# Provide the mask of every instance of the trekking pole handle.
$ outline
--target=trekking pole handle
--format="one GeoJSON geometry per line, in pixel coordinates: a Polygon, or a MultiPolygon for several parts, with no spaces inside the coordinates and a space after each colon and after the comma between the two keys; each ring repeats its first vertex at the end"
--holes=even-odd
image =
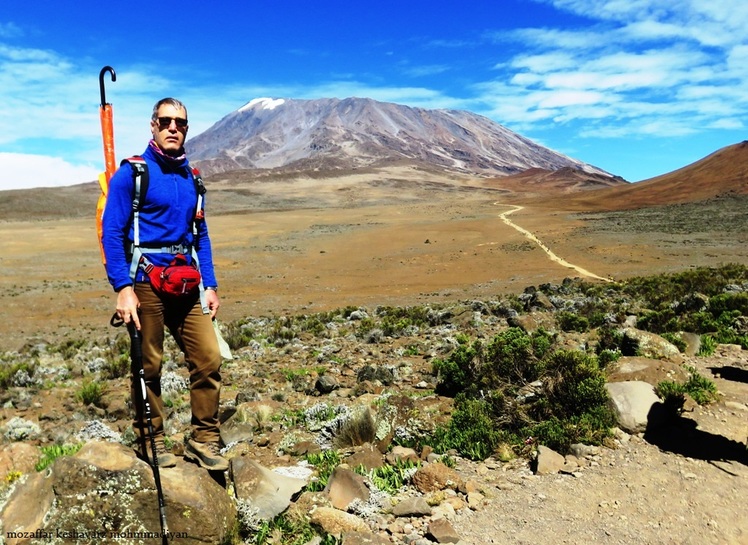
{"type": "Polygon", "coordinates": [[[127,326],[131,339],[131,352],[133,363],[136,364],[139,369],[142,369],[142,339],[141,335],[133,321],[130,321],[127,326]]]}
{"type": "Polygon", "coordinates": [[[100,94],[101,100],[101,107],[103,108],[106,104],[105,90],[104,81],[104,76],[108,71],[111,75],[112,82],[116,82],[116,74],[113,68],[107,65],[102,68],[99,75],[100,94]]]}
{"type": "Polygon", "coordinates": [[[124,324],[124,320],[115,312],[112,316],[109,323],[113,327],[120,327],[124,324]]]}

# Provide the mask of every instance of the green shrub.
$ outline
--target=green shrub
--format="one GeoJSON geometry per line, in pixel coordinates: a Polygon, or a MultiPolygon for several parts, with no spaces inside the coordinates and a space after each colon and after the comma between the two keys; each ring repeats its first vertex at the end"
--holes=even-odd
{"type": "Polygon", "coordinates": [[[507,433],[499,429],[492,417],[491,408],[485,400],[479,399],[470,399],[463,396],[458,396],[455,401],[455,408],[448,426],[438,426],[429,442],[437,452],[445,452],[453,448],[461,455],[472,460],[482,460],[490,456],[502,442],[507,441],[507,433]]]}
{"type": "Polygon", "coordinates": [[[78,353],[88,342],[83,339],[73,339],[64,341],[58,345],[53,345],[49,347],[49,353],[59,353],[66,360],[71,359],[77,355],[78,353]]]}
{"type": "Polygon", "coordinates": [[[249,345],[251,341],[255,338],[255,334],[249,324],[246,320],[239,320],[224,325],[223,338],[232,350],[236,350],[249,345]]]}
{"type": "Polygon", "coordinates": [[[585,317],[572,312],[564,311],[559,311],[556,316],[556,322],[561,330],[566,331],[587,332],[590,328],[590,321],[585,317]]]}
{"type": "Polygon", "coordinates": [[[131,360],[129,355],[126,354],[120,355],[114,358],[107,358],[103,367],[104,377],[108,379],[115,379],[127,376],[129,375],[131,368],[131,360]]]}
{"type": "Polygon", "coordinates": [[[315,542],[321,545],[338,545],[341,541],[332,535],[328,535],[312,526],[306,518],[293,516],[288,512],[282,513],[271,520],[261,522],[252,542],[256,545],[302,545],[315,542]]]}
{"type": "Polygon", "coordinates": [[[24,371],[30,376],[33,377],[36,367],[33,363],[25,362],[19,362],[13,363],[0,361],[0,388],[5,389],[13,386],[13,379],[16,373],[24,371]]]}
{"type": "Polygon", "coordinates": [[[546,346],[550,336],[543,333],[533,337],[520,330],[507,330],[503,335],[497,335],[485,348],[485,359],[474,382],[490,388],[476,392],[474,387],[466,388],[456,396],[453,414],[448,425],[438,427],[431,438],[431,444],[439,453],[452,448],[469,459],[483,459],[509,444],[517,453],[525,448],[525,440],[539,441],[550,447],[563,451],[576,442],[599,444],[610,434],[611,427],[615,425],[615,416],[609,407],[605,379],[598,362],[598,358],[579,351],[559,350],[549,353],[546,346]],[[501,380],[482,373],[505,374],[501,380]],[[543,384],[540,388],[527,389],[529,384],[543,384]]]}
{"type": "Polygon", "coordinates": [[[547,407],[553,415],[561,418],[579,416],[598,407],[606,405],[609,396],[605,387],[606,379],[598,366],[597,360],[582,352],[567,350],[559,350],[550,357],[547,364],[547,374],[545,380],[545,392],[548,403],[547,407]]]}
{"type": "Polygon", "coordinates": [[[92,404],[96,406],[100,406],[102,398],[106,390],[106,386],[100,382],[92,381],[85,381],[74,397],[86,406],[92,404]]]}
{"type": "Polygon", "coordinates": [[[316,467],[317,471],[316,478],[311,480],[304,489],[311,492],[316,492],[324,490],[334,469],[341,463],[341,457],[337,450],[330,449],[317,453],[308,454],[306,457],[308,463],[316,467]]]}
{"type": "Polygon", "coordinates": [[[57,444],[49,446],[45,446],[39,447],[41,452],[41,457],[35,466],[36,471],[42,471],[52,464],[56,459],[62,456],[71,456],[78,452],[84,444],[79,442],[78,444],[66,445],[61,445],[57,444]]]}
{"type": "Polygon", "coordinates": [[[397,460],[394,465],[388,464],[375,468],[367,474],[362,465],[354,470],[360,474],[368,477],[373,485],[379,490],[391,494],[395,494],[401,489],[409,483],[413,474],[420,466],[420,462],[416,462],[408,460],[397,460]]]}
{"type": "Polygon", "coordinates": [[[686,348],[687,348],[687,344],[678,334],[674,333],[664,332],[661,336],[666,340],[678,348],[679,352],[681,353],[685,352],[686,348]]]}
{"type": "Polygon", "coordinates": [[[436,358],[432,365],[433,371],[437,378],[437,384],[435,390],[438,394],[453,397],[475,383],[477,358],[481,350],[480,342],[472,343],[465,337],[458,337],[458,346],[446,360],[436,358]]]}
{"type": "Polygon", "coordinates": [[[315,336],[321,336],[322,334],[327,332],[326,324],[333,320],[326,314],[317,314],[313,315],[302,317],[300,327],[299,325],[301,331],[307,332],[315,336]]]}
{"type": "Polygon", "coordinates": [[[385,336],[399,336],[405,334],[407,329],[411,327],[416,327],[420,328],[429,325],[428,316],[428,308],[417,306],[415,307],[378,307],[377,314],[381,320],[381,328],[385,336]]]}
{"type": "Polygon", "coordinates": [[[686,392],[700,405],[711,403],[717,399],[717,389],[714,382],[698,373],[695,368],[687,367],[690,372],[690,376],[684,387],[686,392]]]}
{"type": "Polygon", "coordinates": [[[712,335],[702,335],[700,339],[700,345],[697,354],[699,356],[707,357],[713,355],[716,349],[718,343],[717,342],[712,335]]]}
{"type": "Polygon", "coordinates": [[[537,380],[542,374],[544,370],[543,358],[551,347],[554,337],[542,328],[530,335],[520,328],[511,328],[496,335],[486,347],[483,356],[484,361],[480,373],[480,385],[493,388],[508,382],[520,384],[537,380]]]}
{"type": "Polygon", "coordinates": [[[131,342],[129,335],[125,334],[121,334],[109,343],[109,347],[105,357],[105,363],[103,367],[103,373],[106,379],[115,379],[127,376],[131,370],[131,358],[130,356],[131,342]]]}
{"type": "Polygon", "coordinates": [[[601,369],[603,369],[609,364],[618,360],[622,355],[620,351],[616,350],[604,349],[597,355],[598,359],[598,364],[601,369]]]}
{"type": "Polygon", "coordinates": [[[685,395],[688,394],[694,401],[700,405],[704,405],[712,402],[717,399],[717,391],[715,383],[699,374],[695,368],[688,367],[690,374],[688,380],[684,383],[680,383],[673,381],[662,381],[656,386],[655,391],[659,397],[663,400],[666,406],[674,407],[679,410],[681,409],[685,400],[685,395]]]}
{"type": "Polygon", "coordinates": [[[622,331],[615,327],[609,326],[603,326],[598,331],[598,341],[595,350],[598,355],[605,351],[609,351],[622,354],[621,348],[623,345],[624,336],[622,331]]]}
{"type": "Polygon", "coordinates": [[[748,316],[748,293],[744,292],[737,292],[735,293],[721,293],[710,298],[709,303],[709,308],[711,313],[716,316],[726,313],[737,311],[739,315],[748,316]]]}
{"type": "Polygon", "coordinates": [[[748,267],[738,264],[729,264],[714,268],[701,267],[672,274],[631,278],[626,281],[623,291],[630,295],[642,298],[649,308],[660,308],[674,301],[678,301],[693,293],[701,293],[711,297],[723,293],[726,286],[730,284],[740,284],[748,280],[748,267]]]}

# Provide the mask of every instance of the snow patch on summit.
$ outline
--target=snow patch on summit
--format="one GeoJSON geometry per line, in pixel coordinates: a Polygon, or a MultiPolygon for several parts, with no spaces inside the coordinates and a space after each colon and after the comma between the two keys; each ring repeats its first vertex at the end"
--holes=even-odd
{"type": "Polygon", "coordinates": [[[242,107],[237,110],[240,112],[245,111],[254,107],[258,105],[261,109],[268,110],[272,110],[281,105],[285,103],[285,99],[276,99],[268,98],[262,97],[264,98],[257,98],[253,99],[242,107]]]}

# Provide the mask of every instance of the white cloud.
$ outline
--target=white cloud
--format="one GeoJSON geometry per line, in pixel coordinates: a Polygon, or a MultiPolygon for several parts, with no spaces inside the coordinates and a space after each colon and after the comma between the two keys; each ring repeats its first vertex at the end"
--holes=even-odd
{"type": "Polygon", "coordinates": [[[53,187],[83,183],[96,180],[100,171],[90,165],[75,165],[59,157],[14,153],[0,152],[0,172],[3,172],[2,190],[38,187],[53,187]]]}
{"type": "Polygon", "coordinates": [[[579,28],[527,28],[490,35],[493,39],[521,44],[524,52],[495,64],[498,80],[475,85],[483,102],[496,118],[530,130],[552,129],[556,124],[579,123],[581,134],[617,137],[626,135],[669,136],[696,133],[710,127],[735,127],[737,117],[745,118],[747,98],[744,91],[748,83],[748,49],[744,27],[748,22],[748,4],[741,1],[687,0],[665,3],[660,0],[535,0],[592,20],[579,28]]]}

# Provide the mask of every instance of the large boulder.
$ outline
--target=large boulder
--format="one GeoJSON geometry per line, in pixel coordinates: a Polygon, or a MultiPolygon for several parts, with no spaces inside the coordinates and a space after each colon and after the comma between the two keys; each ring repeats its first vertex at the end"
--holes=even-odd
{"type": "Polygon", "coordinates": [[[679,349],[674,345],[659,335],[649,332],[636,329],[631,327],[623,328],[623,347],[624,355],[632,356],[636,355],[648,358],[657,359],[670,359],[678,361],[682,358],[679,349]]]}
{"type": "Polygon", "coordinates": [[[625,431],[632,434],[645,432],[649,424],[659,424],[655,422],[649,423],[650,415],[655,404],[660,403],[660,399],[656,394],[653,386],[647,382],[637,381],[625,381],[621,382],[606,383],[606,388],[610,396],[610,404],[617,417],[619,427],[625,431]]]}
{"type": "MultiPolygon", "coordinates": [[[[92,442],[87,444],[74,456],[61,457],[44,473],[33,474],[16,487],[0,515],[4,532],[15,531],[35,532],[55,528],[68,533],[63,539],[75,538],[77,543],[91,543],[116,542],[123,545],[142,543],[144,537],[158,537],[161,530],[158,500],[152,468],[137,458],[132,450],[120,444],[108,442],[92,442]]],[[[168,531],[178,538],[179,543],[190,544],[218,543],[224,541],[236,529],[236,509],[226,491],[205,471],[193,464],[184,462],[173,468],[162,468],[160,472],[168,531]]]]}

